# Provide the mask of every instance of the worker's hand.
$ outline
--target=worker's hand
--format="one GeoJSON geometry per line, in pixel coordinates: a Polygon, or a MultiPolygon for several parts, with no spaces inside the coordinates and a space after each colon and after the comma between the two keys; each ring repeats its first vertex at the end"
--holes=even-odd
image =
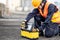
{"type": "Polygon", "coordinates": [[[33,28],[32,31],[39,31],[39,29],[37,29],[33,28]]]}
{"type": "Polygon", "coordinates": [[[26,21],[24,21],[26,20],[22,21],[20,25],[23,30],[26,26],[26,21]]]}
{"type": "Polygon", "coordinates": [[[36,30],[39,31],[38,27],[36,30]]]}
{"type": "Polygon", "coordinates": [[[33,27],[32,31],[36,31],[35,27],[34,29],[33,27]]]}

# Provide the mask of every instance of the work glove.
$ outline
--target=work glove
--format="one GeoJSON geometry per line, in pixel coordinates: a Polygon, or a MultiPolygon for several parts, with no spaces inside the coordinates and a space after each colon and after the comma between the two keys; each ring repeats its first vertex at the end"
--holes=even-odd
{"type": "Polygon", "coordinates": [[[23,21],[22,21],[20,25],[22,29],[25,29],[27,26],[27,21],[25,20],[23,21]]]}

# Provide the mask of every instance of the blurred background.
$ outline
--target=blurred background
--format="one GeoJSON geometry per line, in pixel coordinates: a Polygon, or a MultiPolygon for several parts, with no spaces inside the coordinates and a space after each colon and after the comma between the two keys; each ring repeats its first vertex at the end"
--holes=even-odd
{"type": "Polygon", "coordinates": [[[2,11],[0,13],[2,17],[9,18],[21,18],[19,17],[20,15],[21,14],[27,14],[27,12],[31,11],[33,9],[31,4],[31,0],[0,0],[0,9],[1,7],[0,11],[2,11]]]}
{"type": "MultiPolygon", "coordinates": [[[[0,0],[0,40],[26,40],[28,39],[21,38],[20,35],[20,25],[21,21],[23,21],[27,15],[27,14],[33,10],[33,7],[31,3],[31,0],[0,0]]],[[[47,0],[47,1],[52,3],[56,5],[59,9],[60,11],[60,1],[58,0],[47,0]]],[[[40,40],[60,40],[59,38],[60,38],[58,35],[57,37],[49,38],[48,39],[43,37],[39,37],[41,38],[38,40],[42,39],[40,40]]],[[[31,23],[32,23],[32,22],[31,21],[31,23]]]]}
{"type": "MultiPolygon", "coordinates": [[[[0,17],[3,16],[1,17],[10,18],[20,18],[20,14],[28,14],[28,12],[30,12],[33,8],[31,2],[31,0],[0,0],[0,17]]],[[[58,1],[56,0],[46,0],[53,3],[59,7],[57,8],[60,8],[60,4],[59,6],[60,2],[59,0],[58,1]]]]}

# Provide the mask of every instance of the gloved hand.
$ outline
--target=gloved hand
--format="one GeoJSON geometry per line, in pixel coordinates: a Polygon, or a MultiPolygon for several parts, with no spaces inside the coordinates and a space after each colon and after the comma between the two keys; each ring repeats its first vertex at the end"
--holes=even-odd
{"type": "Polygon", "coordinates": [[[22,29],[26,28],[27,22],[25,19],[24,21],[22,21],[20,25],[22,29]]]}

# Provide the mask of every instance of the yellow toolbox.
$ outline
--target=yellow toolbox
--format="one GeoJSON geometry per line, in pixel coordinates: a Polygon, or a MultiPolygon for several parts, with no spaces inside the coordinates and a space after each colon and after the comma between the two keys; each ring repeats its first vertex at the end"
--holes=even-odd
{"type": "Polygon", "coordinates": [[[20,33],[22,37],[24,37],[30,39],[35,39],[39,38],[39,32],[37,31],[31,31],[23,29],[21,29],[21,33],[20,33]]]}

